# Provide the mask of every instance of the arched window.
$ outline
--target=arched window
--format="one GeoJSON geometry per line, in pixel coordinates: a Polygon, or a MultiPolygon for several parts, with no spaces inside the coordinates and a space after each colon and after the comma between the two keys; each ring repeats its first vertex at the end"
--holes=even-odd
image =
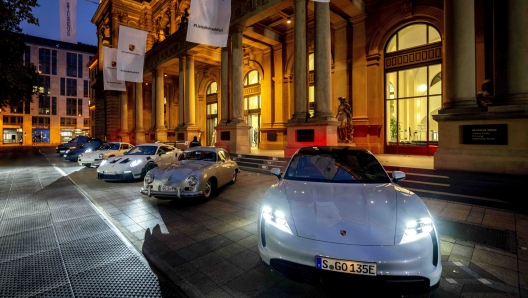
{"type": "Polygon", "coordinates": [[[259,83],[260,79],[259,78],[259,74],[257,70],[252,70],[248,72],[244,78],[244,86],[252,85],[255,84],[259,83]]]}
{"type": "Polygon", "coordinates": [[[212,94],[216,94],[217,92],[217,83],[214,81],[210,83],[207,88],[206,93],[207,95],[212,94]]]}
{"type": "Polygon", "coordinates": [[[258,147],[260,136],[259,129],[260,131],[261,111],[261,103],[260,88],[257,86],[253,86],[260,82],[259,72],[256,70],[251,70],[245,75],[244,80],[244,86],[248,88],[246,93],[246,89],[244,93],[246,95],[244,99],[244,114],[246,123],[251,127],[248,131],[248,135],[249,143],[250,147],[258,147]]]}
{"type": "Polygon", "coordinates": [[[441,74],[441,36],[435,27],[427,24],[412,24],[397,31],[388,41],[385,51],[385,117],[386,153],[421,154],[433,154],[438,144],[438,123],[432,119],[432,115],[437,114],[441,106],[442,89],[441,74]],[[422,58],[424,53],[434,53],[426,59],[422,58]]]}

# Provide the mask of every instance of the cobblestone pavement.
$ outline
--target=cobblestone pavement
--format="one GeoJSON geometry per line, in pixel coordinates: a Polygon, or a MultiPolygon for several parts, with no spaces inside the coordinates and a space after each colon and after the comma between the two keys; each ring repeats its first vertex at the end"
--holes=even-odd
{"type": "MultiPolygon", "coordinates": [[[[236,184],[221,189],[215,197],[205,202],[197,200],[160,200],[139,194],[142,182],[110,183],[96,179],[96,169],[82,167],[61,158],[50,148],[40,148],[50,161],[65,172],[68,176],[83,192],[114,224],[138,250],[142,252],[153,265],[164,273],[190,297],[251,297],[255,296],[270,297],[335,297],[335,294],[325,289],[290,281],[263,267],[258,256],[256,223],[259,203],[266,189],[277,180],[274,176],[242,171],[236,184]]],[[[443,271],[440,287],[432,295],[436,297],[528,297],[528,253],[526,249],[528,236],[528,216],[511,210],[503,210],[422,198],[436,218],[451,223],[468,223],[474,226],[501,231],[510,235],[510,244],[506,250],[473,242],[468,242],[466,238],[441,235],[441,247],[443,271]]]]}

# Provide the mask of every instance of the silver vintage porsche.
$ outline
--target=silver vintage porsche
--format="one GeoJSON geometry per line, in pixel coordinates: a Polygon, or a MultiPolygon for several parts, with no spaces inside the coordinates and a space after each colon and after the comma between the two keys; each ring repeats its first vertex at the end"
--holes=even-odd
{"type": "Polygon", "coordinates": [[[238,164],[231,159],[227,151],[221,148],[209,147],[194,147],[185,150],[179,157],[178,161],[152,169],[144,176],[144,185],[140,192],[145,195],[166,198],[201,197],[208,199],[218,188],[230,183],[236,183],[237,175],[240,171],[238,164]]]}

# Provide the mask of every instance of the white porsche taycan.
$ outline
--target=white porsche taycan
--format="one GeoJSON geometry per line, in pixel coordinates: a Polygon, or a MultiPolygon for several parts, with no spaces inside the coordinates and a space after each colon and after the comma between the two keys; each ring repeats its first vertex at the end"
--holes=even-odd
{"type": "Polygon", "coordinates": [[[431,215],[427,207],[417,195],[397,185],[397,181],[405,178],[404,172],[394,171],[392,180],[376,158],[368,150],[351,147],[306,147],[298,150],[291,159],[283,177],[277,168],[270,171],[278,177],[278,182],[270,187],[266,193],[261,204],[258,225],[258,247],[262,261],[276,271],[294,280],[307,283],[321,283],[338,287],[356,288],[368,291],[383,289],[406,292],[430,292],[438,286],[442,270],[439,238],[431,215]]]}
{"type": "Polygon", "coordinates": [[[129,150],[125,155],[113,157],[103,160],[97,170],[97,177],[102,180],[109,181],[131,180],[138,179],[142,179],[149,170],[159,165],[163,165],[175,162],[182,151],[172,146],[161,143],[149,143],[138,145],[129,150]]]}
{"type": "Polygon", "coordinates": [[[82,165],[88,167],[92,166],[96,167],[99,166],[102,161],[103,160],[111,157],[124,155],[124,152],[126,152],[134,146],[130,144],[122,142],[109,142],[102,145],[100,149],[93,151],[83,153],[78,156],[78,161],[79,165],[82,165]]]}

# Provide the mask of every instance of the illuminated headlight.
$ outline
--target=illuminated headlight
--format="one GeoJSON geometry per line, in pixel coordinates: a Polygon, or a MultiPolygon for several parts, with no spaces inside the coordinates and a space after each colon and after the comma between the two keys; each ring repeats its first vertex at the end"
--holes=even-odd
{"type": "Polygon", "coordinates": [[[88,153],[92,151],[92,149],[88,149],[84,152],[88,153]]]}
{"type": "Polygon", "coordinates": [[[135,167],[141,164],[143,162],[139,159],[137,160],[135,160],[131,162],[130,167],[135,167]]]}
{"type": "Polygon", "coordinates": [[[145,183],[150,184],[154,181],[154,176],[150,171],[146,173],[148,174],[146,174],[144,179],[145,183]]]}
{"type": "Polygon", "coordinates": [[[106,160],[101,161],[100,166],[102,166],[108,163],[108,160],[104,159],[106,160]]]}
{"type": "Polygon", "coordinates": [[[66,150],[65,153],[69,153],[70,151],[71,150],[66,150]]]}
{"type": "Polygon", "coordinates": [[[188,182],[188,183],[190,186],[194,186],[196,185],[198,181],[196,177],[197,176],[192,175],[187,178],[188,182]]]}
{"type": "Polygon", "coordinates": [[[285,215],[282,211],[278,210],[273,210],[271,207],[265,206],[262,209],[262,215],[266,222],[271,224],[275,226],[279,229],[290,234],[292,234],[292,232],[286,220],[285,215]]]}
{"type": "Polygon", "coordinates": [[[76,149],[76,146],[70,146],[69,149],[71,150],[76,149]]]}
{"type": "Polygon", "coordinates": [[[405,232],[403,236],[402,243],[411,242],[416,240],[432,232],[433,232],[433,222],[431,218],[422,218],[418,220],[412,220],[407,223],[405,232]]]}
{"type": "Polygon", "coordinates": [[[103,159],[104,155],[105,154],[101,153],[99,155],[99,159],[103,159]]]}

